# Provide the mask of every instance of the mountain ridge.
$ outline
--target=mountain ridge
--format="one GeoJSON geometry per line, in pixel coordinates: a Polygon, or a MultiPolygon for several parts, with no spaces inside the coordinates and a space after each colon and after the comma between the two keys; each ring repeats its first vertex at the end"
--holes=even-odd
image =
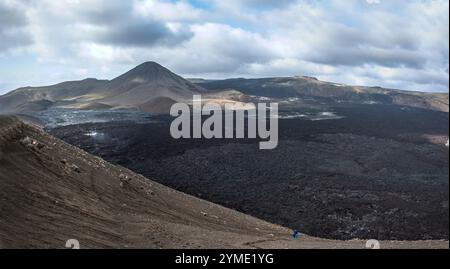
{"type": "Polygon", "coordinates": [[[440,111],[449,112],[449,93],[432,93],[400,90],[396,89],[390,89],[379,87],[355,86],[330,82],[322,81],[316,78],[307,76],[296,76],[294,77],[284,77],[252,78],[250,79],[242,78],[219,80],[194,80],[197,84],[209,90],[215,90],[236,89],[244,94],[251,95],[269,97],[277,99],[282,99],[291,97],[306,98],[318,98],[317,103],[324,101],[332,105],[347,103],[358,103],[362,104],[379,103],[413,107],[440,111]]]}
{"type": "Polygon", "coordinates": [[[389,104],[449,112],[449,93],[430,93],[406,91],[376,87],[354,86],[322,81],[316,78],[307,76],[262,78],[248,79],[240,78],[221,80],[185,79],[159,64],[155,62],[149,61],[143,63],[111,80],[100,80],[93,78],[89,78],[77,81],[68,81],[48,86],[34,87],[22,87],[0,96],[0,114],[33,113],[56,106],[77,109],[101,107],[105,109],[123,108],[140,110],[143,106],[149,111],[158,111],[163,114],[168,113],[167,107],[163,110],[157,107],[151,108],[149,104],[157,104],[156,99],[161,98],[178,102],[188,102],[192,100],[192,96],[198,94],[209,95],[210,100],[216,99],[221,103],[225,102],[221,92],[233,90],[241,93],[239,100],[234,99],[230,101],[237,101],[248,100],[242,95],[252,95],[260,97],[273,97],[281,100],[292,97],[307,99],[314,99],[317,104],[325,103],[329,104],[354,103],[368,104],[373,103],[389,104]]]}

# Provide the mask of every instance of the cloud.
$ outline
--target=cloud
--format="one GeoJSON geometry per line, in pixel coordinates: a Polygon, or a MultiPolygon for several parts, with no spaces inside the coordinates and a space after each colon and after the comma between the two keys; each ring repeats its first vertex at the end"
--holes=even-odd
{"type": "Polygon", "coordinates": [[[317,52],[312,52],[312,54],[306,57],[309,61],[336,66],[344,65],[351,66],[359,66],[367,64],[389,67],[396,67],[405,66],[413,68],[420,68],[425,64],[426,60],[423,55],[417,52],[398,49],[384,49],[373,47],[358,48],[358,47],[345,49],[337,47],[331,47],[325,48],[317,52]]]}
{"type": "Polygon", "coordinates": [[[0,5],[0,53],[7,50],[24,46],[31,44],[32,42],[31,38],[29,34],[26,30],[26,27],[28,23],[26,18],[21,11],[19,7],[17,7],[12,4],[7,4],[10,2],[1,2],[0,5]]]}
{"type": "Polygon", "coordinates": [[[5,28],[10,27],[20,27],[26,25],[27,23],[26,17],[21,14],[18,8],[15,7],[11,5],[8,5],[7,2],[4,2],[0,3],[0,29],[4,30],[5,28]]]}
{"type": "MultiPolygon", "coordinates": [[[[135,4],[125,1],[114,1],[98,0],[94,1],[90,0],[90,5],[77,5],[73,12],[74,19],[83,27],[85,39],[96,41],[100,43],[113,45],[124,46],[151,47],[157,45],[172,45],[180,43],[192,36],[185,28],[172,28],[167,25],[165,21],[159,21],[154,17],[144,12],[146,11],[138,7],[150,3],[158,3],[155,1],[136,1],[135,4]]],[[[161,14],[160,6],[152,6],[152,10],[154,10],[161,14]]],[[[181,5],[180,12],[184,11],[187,12],[191,10],[181,10],[185,5],[181,5]]]]}
{"type": "Polygon", "coordinates": [[[239,4],[241,5],[253,7],[281,7],[292,3],[296,1],[288,0],[229,0],[235,4],[239,4]]]}
{"type": "Polygon", "coordinates": [[[132,2],[124,1],[90,0],[55,1],[43,0],[34,3],[29,9],[29,18],[32,24],[32,32],[37,43],[34,49],[43,61],[64,62],[71,61],[74,56],[84,55],[78,51],[85,43],[124,48],[143,47],[149,49],[156,46],[173,46],[181,43],[192,37],[188,27],[176,27],[168,22],[155,20],[136,13],[132,2]]]}
{"type": "MultiPolygon", "coordinates": [[[[122,53],[115,52],[117,56],[122,55],[125,53],[136,62],[141,62],[146,59],[150,59],[161,63],[178,73],[185,74],[200,74],[205,75],[210,74],[232,74],[243,66],[255,63],[266,63],[278,56],[272,50],[271,41],[258,34],[217,23],[207,23],[203,24],[194,24],[190,28],[193,37],[186,41],[180,46],[169,47],[165,46],[156,47],[150,50],[144,48],[134,49],[129,49],[123,48],[122,53]]],[[[100,51],[108,51],[101,48],[100,51]]]]}
{"type": "Polygon", "coordinates": [[[148,21],[144,22],[138,22],[118,24],[102,33],[96,35],[96,39],[101,43],[122,46],[126,46],[151,47],[157,45],[167,45],[169,46],[178,44],[192,37],[192,34],[186,31],[175,32],[165,25],[158,22],[148,21]]]}
{"type": "Polygon", "coordinates": [[[436,88],[448,91],[448,76],[444,70],[448,70],[449,63],[448,58],[449,43],[448,38],[448,1],[411,1],[407,3],[399,1],[381,1],[376,5],[363,5],[362,1],[350,0],[344,3],[340,1],[328,1],[324,6],[308,1],[300,1],[286,8],[260,14],[259,20],[270,26],[266,33],[274,43],[273,47],[280,52],[280,58],[298,60],[298,62],[307,62],[310,69],[318,72],[314,75],[321,78],[334,79],[338,82],[357,84],[363,82],[384,86],[394,85],[400,85],[406,89],[435,90],[436,88]],[[370,80],[366,78],[369,73],[377,74],[382,68],[386,68],[398,71],[395,79],[391,78],[390,82],[381,76],[372,76],[370,80]],[[322,72],[320,66],[330,67],[334,70],[335,76],[322,72]],[[344,70],[350,74],[359,74],[354,76],[340,74],[339,70],[344,70]],[[403,83],[389,83],[396,80],[403,83]],[[355,72],[361,69],[366,72],[355,72]]]}
{"type": "Polygon", "coordinates": [[[150,18],[155,20],[176,22],[197,21],[209,16],[207,12],[201,9],[195,7],[187,2],[183,1],[173,2],[166,2],[159,0],[144,0],[138,1],[134,0],[134,12],[139,15],[143,17],[150,18]]]}
{"type": "MultiPolygon", "coordinates": [[[[185,76],[206,77],[210,78],[307,75],[342,83],[375,85],[408,89],[448,91],[449,49],[449,3],[445,0],[423,1],[419,0],[403,1],[333,0],[321,1],[299,0],[294,1],[250,0],[231,0],[227,1],[209,0],[137,0],[131,1],[109,0],[5,0],[0,3],[0,65],[13,61],[18,57],[31,59],[29,69],[43,74],[29,77],[42,79],[34,83],[45,84],[46,73],[62,69],[60,78],[77,79],[83,76],[111,78],[144,61],[154,60],[185,76]],[[24,46],[30,48],[17,57],[11,53],[2,57],[2,51],[11,51],[24,46]]],[[[2,80],[17,79],[6,71],[2,80]]]]}

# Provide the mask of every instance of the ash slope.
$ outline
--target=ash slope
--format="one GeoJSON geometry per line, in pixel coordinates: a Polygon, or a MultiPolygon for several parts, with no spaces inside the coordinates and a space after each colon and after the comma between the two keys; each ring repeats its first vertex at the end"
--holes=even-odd
{"type": "Polygon", "coordinates": [[[245,247],[252,242],[266,238],[268,234],[288,234],[288,230],[184,194],[165,187],[120,167],[114,166],[54,138],[32,127],[10,118],[0,118],[0,141],[1,145],[0,160],[0,246],[7,248],[63,248],[67,239],[78,239],[84,248],[122,248],[131,247],[162,248],[245,247]],[[121,174],[129,176],[132,180],[121,189],[119,179],[121,174]],[[31,141],[36,141],[35,146],[31,141]]]}
{"type": "MultiPolygon", "coordinates": [[[[289,239],[289,230],[193,197],[165,187],[121,167],[112,165],[79,149],[64,143],[34,127],[25,124],[14,118],[0,117],[0,248],[63,248],[67,239],[78,239],[82,248],[364,248],[365,241],[333,241],[304,236],[299,240],[289,239]],[[119,178],[123,174],[133,179],[127,184],[120,188],[119,178]]],[[[431,241],[397,242],[387,241],[381,243],[383,248],[448,248],[448,241],[431,241]]]]}

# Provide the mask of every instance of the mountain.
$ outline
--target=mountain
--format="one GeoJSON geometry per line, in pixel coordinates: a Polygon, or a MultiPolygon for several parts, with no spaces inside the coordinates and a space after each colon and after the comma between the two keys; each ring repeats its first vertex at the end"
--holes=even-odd
{"type": "Polygon", "coordinates": [[[298,77],[267,78],[253,79],[246,79],[242,78],[221,80],[201,80],[197,79],[193,80],[197,85],[210,90],[217,90],[234,89],[248,95],[269,97],[278,99],[297,98],[313,103],[320,104],[389,104],[449,112],[449,93],[430,93],[407,91],[375,87],[353,86],[321,81],[314,77],[300,76],[298,77]]]}
{"type": "MultiPolygon", "coordinates": [[[[13,117],[0,117],[0,213],[0,248],[64,248],[68,239],[78,239],[81,248],[365,248],[365,241],[360,240],[344,241],[326,240],[303,235],[297,240],[291,239],[290,230],[188,195],[166,187],[122,167],[113,165],[49,135],[36,127],[24,123],[13,117]]],[[[382,248],[448,248],[448,241],[422,241],[400,242],[381,242],[382,248]]]]}
{"type": "Polygon", "coordinates": [[[194,79],[187,80],[175,74],[166,68],[154,62],[145,62],[122,75],[109,81],[105,80],[87,79],[79,81],[72,81],[44,87],[27,87],[18,89],[0,97],[0,114],[31,114],[53,107],[62,107],[78,109],[113,109],[117,108],[134,109],[162,113],[168,113],[171,102],[191,102],[193,94],[201,94],[210,100],[215,100],[222,104],[230,102],[241,102],[249,99],[245,95],[276,98],[280,101],[290,98],[299,98],[306,103],[318,105],[329,104],[389,104],[449,112],[449,93],[426,93],[396,90],[377,87],[352,86],[321,81],[312,77],[300,77],[245,79],[212,80],[194,79]],[[164,100],[163,105],[159,104],[158,100],[164,100]]]}
{"type": "Polygon", "coordinates": [[[80,81],[72,81],[44,87],[28,87],[18,89],[0,97],[0,113],[4,114],[25,113],[33,113],[40,110],[44,110],[54,106],[81,109],[86,109],[99,108],[103,109],[114,108],[121,108],[138,109],[143,106],[147,108],[149,103],[153,103],[159,98],[164,98],[171,99],[177,102],[192,100],[193,94],[200,94],[206,92],[206,90],[184,79],[158,64],[154,62],[146,62],[136,67],[122,75],[109,81],[105,80],[87,79],[80,81]]]}
{"type": "Polygon", "coordinates": [[[200,94],[206,90],[192,83],[173,73],[169,70],[154,62],[147,62],[138,66],[124,74],[108,82],[104,90],[104,94],[108,97],[100,101],[113,105],[121,105],[125,106],[142,104],[159,97],[163,97],[172,99],[176,101],[181,101],[192,100],[193,94],[200,94]]]}

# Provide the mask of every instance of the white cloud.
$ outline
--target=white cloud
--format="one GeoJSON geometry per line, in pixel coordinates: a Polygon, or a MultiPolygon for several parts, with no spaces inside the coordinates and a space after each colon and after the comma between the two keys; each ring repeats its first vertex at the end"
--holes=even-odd
{"type": "Polygon", "coordinates": [[[372,4],[379,4],[382,2],[379,0],[366,0],[367,3],[372,4]]]}
{"type": "Polygon", "coordinates": [[[138,1],[134,0],[133,12],[141,16],[158,20],[168,21],[172,22],[181,21],[195,21],[201,19],[208,15],[202,10],[194,7],[187,2],[183,1],[175,2],[166,2],[159,0],[148,0],[138,1]]]}
{"type": "MultiPolygon", "coordinates": [[[[338,82],[396,87],[408,89],[448,91],[449,47],[449,3],[445,0],[424,1],[418,0],[409,1],[349,0],[310,1],[232,0],[228,1],[202,0],[204,7],[188,1],[140,0],[129,1],[109,0],[7,0],[8,5],[21,10],[22,18],[19,31],[28,35],[28,42],[15,42],[13,38],[9,38],[8,54],[0,58],[0,64],[18,57],[27,57],[33,59],[37,72],[41,72],[39,84],[45,83],[45,74],[53,70],[36,67],[52,64],[67,72],[64,78],[101,77],[112,77],[144,61],[154,60],[183,75],[200,77],[271,76],[309,75],[338,82]]],[[[16,77],[6,71],[3,80],[16,77]]]]}
{"type": "Polygon", "coordinates": [[[32,42],[30,34],[27,30],[27,19],[22,12],[24,11],[22,6],[12,1],[2,1],[0,4],[0,55],[6,52],[15,51],[17,47],[28,46],[32,42]]]}

